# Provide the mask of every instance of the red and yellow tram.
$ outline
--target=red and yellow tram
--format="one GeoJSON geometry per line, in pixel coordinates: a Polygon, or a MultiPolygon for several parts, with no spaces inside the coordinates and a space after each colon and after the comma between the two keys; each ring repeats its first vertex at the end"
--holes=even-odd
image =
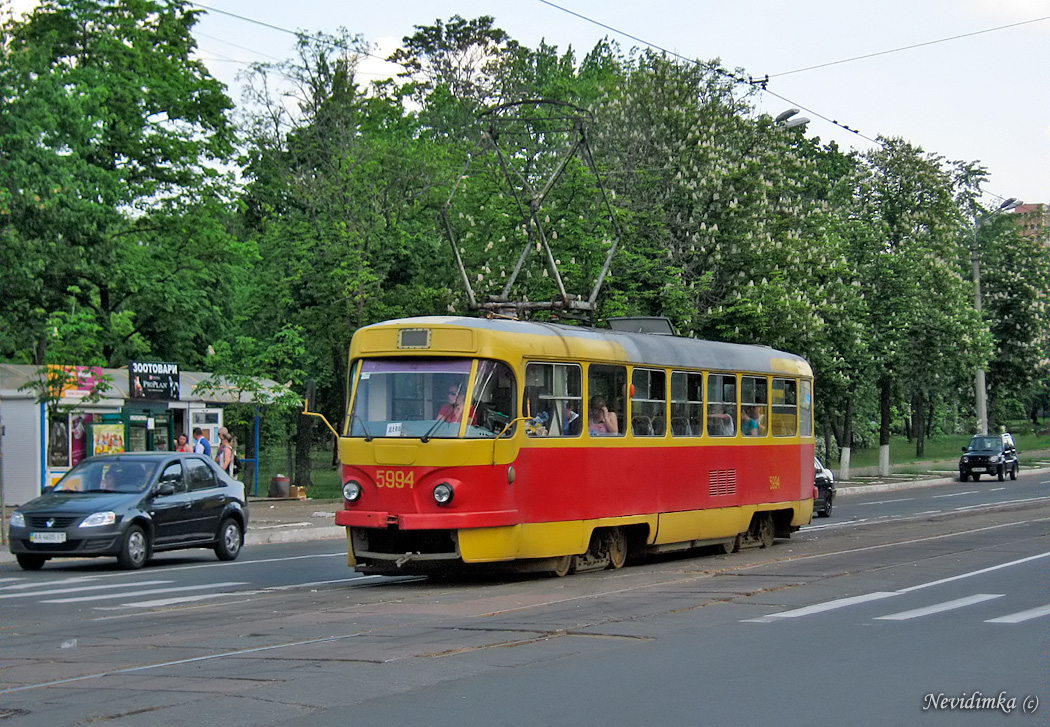
{"type": "Polygon", "coordinates": [[[629,556],[718,544],[728,552],[748,543],[767,546],[811,520],[814,451],[811,367],[803,358],[769,348],[518,320],[427,316],[386,322],[359,329],[352,339],[348,414],[339,442],[344,482],[344,509],[336,513],[336,523],[347,527],[350,565],[361,571],[391,574],[447,571],[466,564],[503,564],[562,575],[577,570],[622,566],[629,556]]]}

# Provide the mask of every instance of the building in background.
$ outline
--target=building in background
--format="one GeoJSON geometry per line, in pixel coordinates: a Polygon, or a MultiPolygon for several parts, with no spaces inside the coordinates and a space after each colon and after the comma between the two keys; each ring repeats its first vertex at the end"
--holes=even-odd
{"type": "Polygon", "coordinates": [[[1021,204],[1012,211],[1019,216],[1019,227],[1023,235],[1036,238],[1050,244],[1050,206],[1044,203],[1021,204]]]}

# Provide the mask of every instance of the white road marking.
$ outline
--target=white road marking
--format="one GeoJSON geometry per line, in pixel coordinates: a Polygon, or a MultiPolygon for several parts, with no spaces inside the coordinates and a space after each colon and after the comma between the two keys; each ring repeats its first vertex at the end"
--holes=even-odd
{"type": "MultiPolygon", "coordinates": [[[[838,599],[784,612],[775,613],[753,619],[742,620],[742,622],[750,622],[767,623],[777,619],[804,616],[845,607],[865,602],[916,591],[999,570],[1043,558],[1050,557],[1050,552],[1027,557],[974,571],[905,588],[892,592],[875,592],[868,594],[838,599]]],[[[992,526],[978,530],[994,529],[1003,526],[992,526]]],[[[936,536],[930,540],[939,538],[945,536],[936,536]]],[[[857,549],[857,552],[866,549],[857,549]]]]}
{"type": "Polygon", "coordinates": [[[941,603],[875,618],[875,620],[908,620],[946,611],[962,608],[967,606],[1002,597],[1003,594],[977,594],[970,596],[941,603]]]}
{"type": "Polygon", "coordinates": [[[87,583],[95,581],[96,577],[74,577],[64,579],[49,581],[30,581],[13,585],[4,586],[0,586],[0,593],[11,590],[18,590],[44,586],[46,587],[79,583],[87,583]]]}
{"type": "Polygon", "coordinates": [[[985,623],[1017,623],[1032,619],[1050,615],[1050,605],[1039,607],[992,619],[986,620],[985,623]]]}
{"type": "Polygon", "coordinates": [[[859,503],[855,503],[859,506],[864,506],[884,504],[899,502],[911,501],[916,498],[908,497],[910,498],[902,498],[887,500],[859,503]]]}
{"type": "Polygon", "coordinates": [[[957,493],[953,493],[938,495],[933,495],[930,499],[945,498],[954,497],[971,494],[976,494],[981,491],[976,490],[971,491],[966,491],[957,493]]]}
{"type": "MultiPolygon", "coordinates": [[[[39,591],[24,591],[17,593],[0,593],[0,600],[5,600],[17,598],[36,597],[48,595],[52,595],[118,588],[126,588],[129,584],[110,583],[112,584],[87,585],[72,587],[51,589],[39,591]]],[[[157,585],[174,583],[176,581],[168,580],[154,580],[150,581],[141,581],[134,585],[157,585]]]]}
{"type": "Polygon", "coordinates": [[[771,614],[755,619],[745,620],[749,622],[768,622],[773,619],[794,618],[823,612],[898,595],[896,592],[875,592],[862,595],[838,599],[788,611],[771,614]]]}
{"type": "Polygon", "coordinates": [[[69,603],[132,597],[164,593],[218,588],[247,585],[247,582],[223,582],[192,586],[179,586],[171,588],[155,589],[149,589],[142,591],[69,598],[61,599],[42,600],[41,603],[69,603]]]}

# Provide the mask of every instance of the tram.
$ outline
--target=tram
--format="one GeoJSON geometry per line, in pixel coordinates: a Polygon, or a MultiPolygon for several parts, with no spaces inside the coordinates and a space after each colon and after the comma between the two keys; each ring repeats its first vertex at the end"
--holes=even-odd
{"type": "Polygon", "coordinates": [[[498,567],[563,575],[589,569],[616,568],[648,554],[716,545],[728,553],[745,546],[767,547],[811,521],[813,506],[813,371],[802,357],[765,347],[713,342],[674,336],[499,318],[420,317],[383,322],[359,329],[351,340],[347,415],[339,439],[344,505],[334,519],[347,530],[349,565],[364,573],[444,573],[471,567],[498,567]]]}

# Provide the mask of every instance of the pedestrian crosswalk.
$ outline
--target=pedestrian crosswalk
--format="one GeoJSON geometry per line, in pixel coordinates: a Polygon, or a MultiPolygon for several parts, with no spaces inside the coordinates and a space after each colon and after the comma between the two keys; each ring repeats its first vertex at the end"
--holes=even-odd
{"type": "MultiPolygon", "coordinates": [[[[895,597],[905,595],[906,591],[876,592],[832,600],[794,609],[768,614],[757,618],[741,619],[746,623],[769,623],[818,615],[853,607],[857,607],[895,597]]],[[[947,612],[963,610],[972,606],[1005,598],[1006,594],[978,593],[945,601],[928,602],[923,605],[903,610],[892,610],[888,613],[868,616],[873,621],[906,621],[943,614],[947,612]]],[[[979,619],[985,623],[1002,624],[1016,624],[1039,618],[1050,617],[1050,604],[1010,612],[1007,607],[1007,612],[992,618],[979,619]]],[[[1011,599],[1007,598],[1005,603],[1009,604],[1011,599]]],[[[887,601],[887,607],[893,601],[887,601]]]]}
{"type": "Polygon", "coordinates": [[[103,577],[88,576],[44,581],[33,579],[7,578],[0,582],[0,605],[13,605],[20,602],[27,602],[35,604],[88,604],[108,609],[115,608],[140,608],[227,596],[251,584],[246,581],[219,581],[201,584],[182,584],[173,579],[109,580],[103,577]],[[173,594],[166,602],[155,598],[144,599],[145,596],[157,596],[163,594],[173,594]],[[197,592],[192,595],[185,595],[189,592],[197,592]]]}
{"type": "Polygon", "coordinates": [[[114,578],[112,574],[42,580],[31,577],[13,577],[0,580],[0,609],[22,604],[45,605],[82,605],[100,611],[159,608],[211,601],[227,603],[230,598],[325,586],[362,586],[378,580],[393,580],[378,576],[359,576],[319,581],[300,582],[262,586],[246,581],[216,581],[201,583],[181,583],[177,577],[158,579],[114,578]]]}

